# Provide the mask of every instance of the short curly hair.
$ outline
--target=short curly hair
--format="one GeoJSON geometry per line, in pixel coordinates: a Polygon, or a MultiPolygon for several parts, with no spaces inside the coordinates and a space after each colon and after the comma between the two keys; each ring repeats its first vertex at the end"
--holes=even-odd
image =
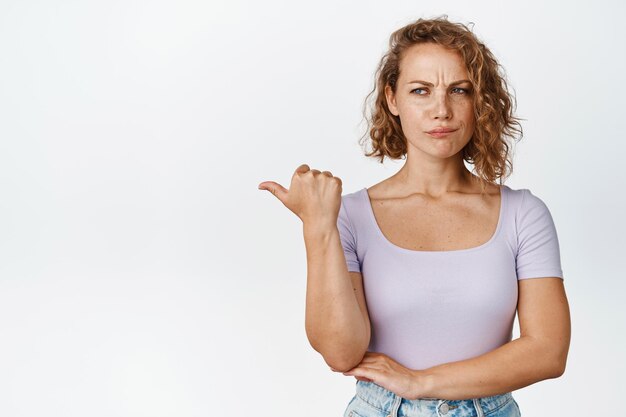
{"type": "Polygon", "coordinates": [[[365,99],[363,114],[367,122],[367,131],[359,141],[362,146],[365,142],[368,131],[373,149],[369,152],[365,151],[365,156],[379,158],[382,164],[385,156],[391,159],[402,159],[407,153],[407,141],[402,130],[399,117],[392,114],[389,110],[385,95],[385,88],[388,84],[395,94],[400,71],[400,63],[404,52],[413,45],[423,43],[434,43],[459,52],[465,63],[474,89],[473,100],[475,129],[471,139],[461,152],[463,160],[473,164],[478,177],[492,184],[499,178],[501,183],[513,170],[508,138],[523,137],[523,130],[518,118],[513,114],[516,103],[514,95],[509,92],[503,69],[486,46],[465,25],[448,21],[446,14],[432,19],[420,19],[393,32],[389,39],[389,49],[381,59],[375,74],[375,86],[365,99]],[[367,112],[368,98],[377,91],[369,119],[367,112]]]}

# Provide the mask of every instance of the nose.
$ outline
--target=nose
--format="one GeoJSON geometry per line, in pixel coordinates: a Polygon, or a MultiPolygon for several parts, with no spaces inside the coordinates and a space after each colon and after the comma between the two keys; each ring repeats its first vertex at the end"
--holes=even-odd
{"type": "Polygon", "coordinates": [[[446,94],[442,94],[434,99],[434,106],[433,113],[435,119],[448,119],[452,116],[451,112],[451,108],[448,102],[448,98],[446,94]]]}

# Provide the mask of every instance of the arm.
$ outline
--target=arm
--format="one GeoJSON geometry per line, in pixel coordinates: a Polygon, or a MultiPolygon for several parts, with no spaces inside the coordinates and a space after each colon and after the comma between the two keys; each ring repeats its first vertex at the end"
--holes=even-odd
{"type": "Polygon", "coordinates": [[[496,395],[512,391],[527,386],[545,379],[556,378],[564,373],[570,340],[571,328],[569,310],[562,279],[556,277],[519,280],[518,314],[520,326],[520,337],[494,350],[480,356],[466,360],[443,364],[420,371],[416,371],[416,388],[419,392],[418,398],[442,398],[454,400],[496,395]]]}
{"type": "MultiPolygon", "coordinates": [[[[345,214],[342,208],[342,180],[329,172],[312,169],[306,164],[301,164],[294,172],[289,190],[274,181],[261,182],[258,188],[268,190],[302,220],[307,257],[307,282],[305,324],[306,333],[311,346],[323,356],[327,364],[334,370],[348,370],[361,361],[369,344],[370,336],[370,324],[364,298],[361,274],[355,271],[349,273],[342,240],[344,232],[353,237],[347,228],[345,214]]],[[[347,257],[355,257],[349,261],[357,264],[354,242],[346,244],[350,251],[347,257]]]]}
{"type": "Polygon", "coordinates": [[[321,354],[328,365],[337,370],[348,370],[360,362],[367,349],[370,339],[370,327],[360,282],[360,274],[355,272],[349,274],[337,226],[323,227],[304,224],[304,236],[307,255],[307,282],[305,324],[308,339],[312,347],[321,354]]]}

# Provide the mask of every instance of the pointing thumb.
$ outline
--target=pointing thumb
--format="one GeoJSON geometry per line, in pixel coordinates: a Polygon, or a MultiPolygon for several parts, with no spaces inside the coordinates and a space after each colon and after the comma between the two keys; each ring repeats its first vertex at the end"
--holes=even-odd
{"type": "Polygon", "coordinates": [[[271,181],[266,181],[259,184],[258,189],[271,191],[270,192],[273,194],[282,202],[285,198],[288,192],[288,190],[281,185],[275,182],[271,181]]]}

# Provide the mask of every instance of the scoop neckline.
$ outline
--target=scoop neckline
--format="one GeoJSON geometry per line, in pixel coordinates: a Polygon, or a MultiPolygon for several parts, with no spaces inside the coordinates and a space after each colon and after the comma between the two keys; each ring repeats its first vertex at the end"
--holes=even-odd
{"type": "Polygon", "coordinates": [[[489,240],[478,246],[462,249],[437,251],[425,250],[416,250],[400,247],[389,240],[383,233],[377,222],[373,209],[367,188],[365,186],[361,191],[368,209],[369,217],[372,224],[378,235],[385,244],[396,250],[409,253],[420,254],[446,254],[465,253],[483,249],[489,246],[495,241],[499,234],[504,220],[505,206],[507,202],[507,198],[506,185],[499,185],[500,193],[500,204],[497,224],[496,229],[489,240]]]}

